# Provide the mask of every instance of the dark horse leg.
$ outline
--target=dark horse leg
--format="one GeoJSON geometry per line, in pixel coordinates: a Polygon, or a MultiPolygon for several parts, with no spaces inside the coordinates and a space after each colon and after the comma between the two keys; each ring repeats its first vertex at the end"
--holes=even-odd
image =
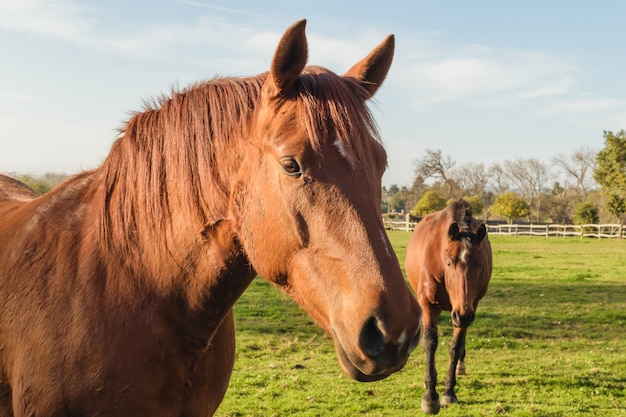
{"type": "Polygon", "coordinates": [[[448,371],[445,383],[445,392],[441,399],[441,403],[445,405],[456,403],[458,402],[454,390],[456,383],[456,377],[458,370],[458,365],[462,365],[463,371],[464,373],[465,342],[467,330],[467,328],[455,328],[452,341],[449,348],[450,360],[448,371]]]}
{"type": "Polygon", "coordinates": [[[426,390],[422,397],[421,408],[424,413],[431,414],[437,414],[440,409],[440,404],[439,397],[436,391],[437,379],[437,373],[435,363],[435,355],[438,343],[438,335],[437,320],[439,312],[427,311],[430,309],[424,309],[423,314],[423,324],[424,328],[423,345],[425,353],[426,361],[425,386],[426,390]]]}
{"type": "Polygon", "coordinates": [[[465,358],[466,351],[465,348],[465,343],[464,341],[463,346],[459,360],[456,367],[456,376],[466,375],[465,358]]]}

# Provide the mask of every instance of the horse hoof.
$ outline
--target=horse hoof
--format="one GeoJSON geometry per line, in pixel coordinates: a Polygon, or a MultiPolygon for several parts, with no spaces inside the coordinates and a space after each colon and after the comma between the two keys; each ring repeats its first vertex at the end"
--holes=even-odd
{"type": "Polygon", "coordinates": [[[466,370],[465,363],[460,361],[457,365],[456,370],[456,374],[457,376],[466,375],[466,370]]]}
{"type": "Polygon", "coordinates": [[[440,410],[440,404],[439,400],[431,401],[423,399],[422,398],[421,404],[421,408],[424,413],[429,414],[437,414],[440,410]]]}
{"type": "Polygon", "coordinates": [[[447,395],[443,395],[441,398],[441,404],[443,405],[447,405],[454,404],[458,403],[456,396],[452,395],[453,396],[447,395]]]}

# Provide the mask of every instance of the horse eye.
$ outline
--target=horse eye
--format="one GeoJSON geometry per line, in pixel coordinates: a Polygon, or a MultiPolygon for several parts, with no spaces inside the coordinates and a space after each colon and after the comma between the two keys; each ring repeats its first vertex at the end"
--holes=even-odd
{"type": "Polygon", "coordinates": [[[301,174],[301,168],[297,161],[292,157],[283,157],[280,161],[281,167],[284,173],[290,176],[299,177],[301,174]]]}
{"type": "Polygon", "coordinates": [[[447,260],[446,261],[446,265],[449,267],[451,267],[452,263],[450,259],[449,259],[447,260]]]}

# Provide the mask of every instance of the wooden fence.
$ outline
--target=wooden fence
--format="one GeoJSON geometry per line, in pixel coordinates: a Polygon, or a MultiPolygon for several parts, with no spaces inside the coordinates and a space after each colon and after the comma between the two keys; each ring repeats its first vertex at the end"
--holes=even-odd
{"type": "Polygon", "coordinates": [[[417,223],[416,222],[388,220],[384,220],[384,223],[385,229],[390,230],[396,230],[413,231],[417,223]]]}
{"type": "MultiPolygon", "coordinates": [[[[487,224],[488,229],[488,233],[496,235],[523,236],[560,237],[572,236],[581,238],[590,237],[602,239],[603,238],[612,238],[620,240],[626,238],[626,226],[619,224],[595,224],[573,225],[549,224],[487,224]]],[[[412,231],[417,223],[406,221],[392,221],[386,220],[384,223],[387,230],[397,230],[412,231]]]]}
{"type": "Polygon", "coordinates": [[[531,224],[488,224],[488,232],[491,234],[521,236],[563,237],[570,236],[574,236],[582,238],[586,237],[623,239],[626,235],[626,228],[620,224],[594,224],[572,225],[546,224],[537,225],[531,224]]]}

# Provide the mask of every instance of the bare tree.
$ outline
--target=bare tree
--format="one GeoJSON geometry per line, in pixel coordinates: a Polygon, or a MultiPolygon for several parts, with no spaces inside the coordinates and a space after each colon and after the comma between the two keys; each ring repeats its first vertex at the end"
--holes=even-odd
{"type": "Polygon", "coordinates": [[[536,220],[540,219],[541,200],[538,198],[545,189],[551,175],[546,164],[534,158],[519,158],[513,161],[505,160],[505,173],[514,184],[518,187],[524,201],[531,207],[535,207],[536,220]]]}
{"type": "Polygon", "coordinates": [[[456,163],[450,156],[443,156],[441,149],[426,149],[426,155],[422,158],[414,162],[415,166],[415,178],[421,177],[425,180],[431,178],[439,180],[447,186],[448,190],[448,198],[451,196],[452,190],[451,178],[452,170],[456,163]]]}
{"type": "Polygon", "coordinates": [[[575,183],[575,189],[577,193],[579,201],[582,201],[584,197],[594,186],[595,182],[593,178],[593,172],[595,168],[596,158],[597,152],[589,147],[580,147],[575,149],[571,155],[559,154],[552,158],[552,163],[570,178],[573,178],[575,183]]]}
{"type": "Polygon", "coordinates": [[[460,187],[462,195],[469,196],[476,196],[481,197],[484,193],[488,180],[488,176],[484,163],[473,163],[466,163],[459,166],[453,171],[452,175],[456,184],[460,187]]]}
{"type": "Polygon", "coordinates": [[[494,189],[496,195],[502,195],[509,191],[510,187],[508,179],[505,170],[502,165],[498,163],[494,163],[489,169],[487,173],[488,181],[494,189]]]}

